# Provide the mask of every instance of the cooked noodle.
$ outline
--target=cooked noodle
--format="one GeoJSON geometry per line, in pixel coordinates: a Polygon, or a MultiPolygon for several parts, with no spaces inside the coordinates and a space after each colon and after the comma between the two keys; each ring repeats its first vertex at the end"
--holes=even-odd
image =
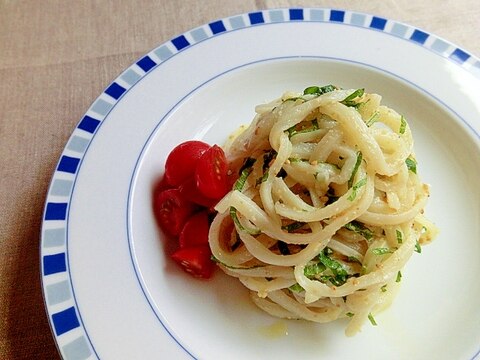
{"type": "Polygon", "coordinates": [[[401,279],[401,271],[413,252],[432,240],[438,229],[422,215],[429,193],[429,187],[418,178],[411,131],[404,117],[380,103],[382,97],[359,90],[342,90],[328,86],[307,88],[303,94],[287,93],[281,98],[256,108],[257,115],[250,126],[238,135],[225,150],[232,169],[240,176],[233,189],[215,206],[218,213],[211,226],[209,236],[210,246],[220,268],[227,274],[238,279],[250,291],[253,302],[269,314],[282,318],[303,319],[323,323],[346,317],[351,318],[345,333],[350,336],[358,332],[365,321],[390,304],[401,279]]]}

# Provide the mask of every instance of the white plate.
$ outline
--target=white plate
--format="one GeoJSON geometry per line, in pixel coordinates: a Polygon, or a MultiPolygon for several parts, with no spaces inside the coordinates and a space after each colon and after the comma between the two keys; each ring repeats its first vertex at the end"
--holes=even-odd
{"type": "Polygon", "coordinates": [[[407,25],[361,13],[326,9],[279,9],[240,15],[220,20],[192,30],[154,49],[122,73],[99,97],[78,124],[66,146],[52,180],[45,208],[41,245],[42,281],[48,315],[59,349],[64,359],[146,359],[150,358],[253,359],[474,359],[480,352],[480,314],[478,310],[480,262],[480,60],[446,41],[407,25]],[[210,143],[222,143],[230,132],[252,119],[254,105],[273,99],[287,89],[300,91],[307,86],[329,84],[383,94],[384,102],[406,116],[414,132],[420,175],[433,189],[426,213],[442,230],[435,242],[413,257],[405,269],[401,291],[391,308],[377,317],[378,326],[365,325],[361,333],[351,339],[344,336],[345,321],[324,325],[295,321],[279,322],[251,305],[244,288],[217,272],[213,281],[199,281],[187,276],[165,256],[165,245],[152,217],[150,192],[162,173],[165,157],[176,144],[188,139],[202,139],[210,143]],[[274,336],[271,327],[287,327],[288,335],[274,336]]]}

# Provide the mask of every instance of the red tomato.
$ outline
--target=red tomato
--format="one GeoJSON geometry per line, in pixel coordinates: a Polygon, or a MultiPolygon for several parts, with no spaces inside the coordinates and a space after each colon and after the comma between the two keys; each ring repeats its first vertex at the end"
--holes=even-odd
{"type": "Polygon", "coordinates": [[[205,211],[201,211],[188,219],[182,230],[180,234],[179,240],[179,244],[180,248],[184,248],[202,245],[208,245],[208,241],[209,225],[208,215],[205,211]]]}
{"type": "Polygon", "coordinates": [[[197,204],[207,208],[212,208],[216,205],[217,201],[213,199],[208,198],[201,193],[197,188],[195,178],[191,177],[184,182],[178,187],[183,196],[189,200],[197,204]]]}
{"type": "Polygon", "coordinates": [[[211,259],[211,252],[209,246],[203,245],[205,246],[198,246],[180,249],[172,254],[172,259],[180,265],[183,269],[185,271],[189,273],[194,277],[207,279],[211,277],[213,273],[214,269],[214,264],[211,259]]]}
{"type": "Polygon", "coordinates": [[[178,186],[183,182],[190,177],[193,177],[197,161],[205,151],[209,149],[210,145],[200,141],[192,140],[181,143],[171,151],[166,160],[165,167],[165,176],[169,184],[174,186],[178,186]]]}
{"type": "Polygon", "coordinates": [[[206,151],[205,151],[198,161],[195,170],[195,178],[197,187],[203,195],[209,198],[219,200],[229,191],[228,166],[224,151],[216,145],[215,145],[206,151]]]}
{"type": "Polygon", "coordinates": [[[153,192],[154,196],[167,189],[169,189],[173,187],[169,184],[168,183],[165,177],[166,176],[163,176],[155,183],[153,192]]]}
{"type": "Polygon", "coordinates": [[[189,217],[193,214],[196,209],[195,204],[186,199],[180,192],[178,189],[168,189],[158,193],[154,198],[153,203],[154,213],[159,226],[167,233],[174,236],[178,236],[189,217]]]}

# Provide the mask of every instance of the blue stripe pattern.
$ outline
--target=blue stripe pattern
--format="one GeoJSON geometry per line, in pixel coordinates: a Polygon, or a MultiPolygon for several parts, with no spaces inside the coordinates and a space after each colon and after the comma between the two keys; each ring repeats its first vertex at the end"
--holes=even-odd
{"type": "Polygon", "coordinates": [[[428,38],[429,36],[428,34],[420,30],[416,29],[411,36],[410,39],[420,44],[424,44],[428,38]]]}
{"type": "Polygon", "coordinates": [[[58,253],[60,254],[48,255],[44,256],[43,259],[43,267],[44,275],[49,275],[61,272],[65,272],[66,268],[65,253],[58,253]]]}
{"type": "Polygon", "coordinates": [[[387,22],[386,19],[381,18],[379,17],[375,17],[375,15],[372,19],[370,26],[370,28],[372,28],[380,30],[384,30],[385,27],[387,22]]]}
{"type": "Polygon", "coordinates": [[[145,56],[136,63],[144,72],[147,72],[157,65],[149,56],[145,56]]]}
{"type": "Polygon", "coordinates": [[[68,203],[58,203],[48,202],[46,207],[45,216],[45,220],[64,220],[66,219],[66,215],[67,207],[68,203]]]}
{"type": "Polygon", "coordinates": [[[330,21],[337,22],[344,22],[345,11],[336,10],[332,10],[330,13],[330,21]]]}
{"type": "Polygon", "coordinates": [[[118,84],[119,83],[113,82],[105,91],[106,95],[107,94],[116,100],[118,100],[123,94],[123,93],[127,90],[118,84]]]}
{"type": "Polygon", "coordinates": [[[460,49],[457,48],[450,56],[450,58],[460,63],[462,63],[466,61],[470,58],[470,55],[464,51],[460,49]]]}
{"type": "Polygon", "coordinates": [[[100,123],[100,121],[89,116],[84,116],[84,117],[80,122],[77,127],[82,130],[86,131],[93,134],[100,123]]]}
{"type": "Polygon", "coordinates": [[[213,22],[209,24],[209,26],[213,34],[218,34],[226,31],[226,29],[222,21],[220,19],[219,21],[213,22]]]}
{"type": "Polygon", "coordinates": [[[71,307],[59,312],[52,315],[52,320],[56,335],[59,336],[67,332],[80,326],[80,324],[74,307],[71,307]]]}
{"type": "Polygon", "coordinates": [[[80,161],[80,159],[72,157],[66,156],[64,156],[66,155],[62,156],[58,166],[57,169],[58,171],[70,173],[75,174],[77,170],[78,165],[80,161]]]}
{"type": "Polygon", "coordinates": [[[304,20],[303,9],[290,9],[289,12],[290,20],[295,21],[304,20]]]}
{"type": "Polygon", "coordinates": [[[254,13],[250,13],[248,14],[250,22],[252,25],[264,23],[264,19],[263,14],[262,12],[256,12],[254,13]]]}
{"type": "Polygon", "coordinates": [[[177,50],[181,50],[190,45],[190,44],[184,35],[181,35],[171,40],[172,44],[175,46],[177,50]]]}

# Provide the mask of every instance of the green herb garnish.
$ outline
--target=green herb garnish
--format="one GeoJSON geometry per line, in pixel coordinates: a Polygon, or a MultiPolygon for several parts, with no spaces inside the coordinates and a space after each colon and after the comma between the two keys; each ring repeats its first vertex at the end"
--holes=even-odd
{"type": "Polygon", "coordinates": [[[401,119],[399,131],[400,134],[404,134],[405,132],[407,123],[405,118],[402,114],[401,117],[401,119]]]}
{"type": "Polygon", "coordinates": [[[247,228],[243,226],[238,218],[237,214],[237,210],[234,206],[230,207],[230,215],[232,219],[236,225],[239,229],[240,230],[245,231],[251,235],[257,235],[261,233],[262,232],[258,229],[247,228]]]}
{"type": "Polygon", "coordinates": [[[344,279],[337,276],[328,275],[324,275],[320,277],[320,280],[325,283],[329,282],[333,284],[332,285],[336,286],[340,286],[342,285],[346,282],[346,278],[344,279]]]}
{"type": "Polygon", "coordinates": [[[304,291],[304,289],[300,284],[296,283],[288,288],[290,289],[288,290],[294,291],[292,292],[296,292],[298,293],[304,291]]]}
{"type": "Polygon", "coordinates": [[[358,189],[365,185],[367,182],[367,178],[364,178],[360,180],[355,184],[353,185],[351,194],[349,196],[347,199],[351,201],[352,201],[356,198],[358,189]]]}
{"type": "Polygon", "coordinates": [[[247,158],[245,161],[240,173],[240,177],[237,180],[234,185],[234,190],[242,191],[248,177],[252,171],[252,167],[256,160],[252,158],[247,158]]]}
{"type": "Polygon", "coordinates": [[[387,290],[387,284],[383,285],[381,288],[381,292],[386,292],[387,290]]]}
{"type": "Polygon", "coordinates": [[[417,163],[414,158],[408,157],[405,161],[407,167],[409,171],[411,171],[416,174],[417,174],[417,163]]]}
{"type": "Polygon", "coordinates": [[[323,264],[332,271],[333,275],[333,280],[329,279],[333,284],[339,286],[345,283],[347,279],[348,275],[347,271],[343,267],[341,263],[331,258],[327,255],[325,251],[319,253],[319,259],[321,262],[323,264]]]}
{"type": "Polygon", "coordinates": [[[266,265],[255,265],[248,267],[234,266],[228,265],[224,263],[217,258],[213,255],[211,255],[210,259],[214,262],[223,266],[230,269],[237,270],[246,270],[263,267],[266,265]]]}
{"type": "Polygon", "coordinates": [[[305,267],[304,268],[304,274],[307,278],[311,279],[315,278],[324,271],[326,270],[326,269],[325,265],[320,262],[310,262],[312,263],[307,263],[305,267]]]}
{"type": "Polygon", "coordinates": [[[320,87],[316,86],[312,86],[305,88],[303,94],[306,95],[319,95],[317,96],[336,90],[336,87],[332,85],[327,85],[325,86],[320,87]]]}
{"type": "Polygon", "coordinates": [[[304,162],[308,162],[308,160],[306,159],[291,157],[287,159],[292,163],[304,162]]]}
{"type": "Polygon", "coordinates": [[[373,237],[373,232],[363,224],[357,221],[354,220],[349,223],[345,224],[344,227],[345,228],[358,234],[363,236],[366,240],[371,240],[373,237]]]}
{"type": "Polygon", "coordinates": [[[333,252],[330,248],[326,247],[323,251],[321,251],[317,257],[306,265],[304,269],[304,274],[307,278],[312,279],[316,279],[326,283],[329,282],[336,286],[340,286],[344,284],[347,280],[349,276],[347,272],[344,268],[341,263],[330,257],[333,252]]]}
{"type": "MultiPolygon", "coordinates": [[[[242,191],[248,177],[252,171],[252,167],[256,160],[252,158],[246,158],[242,167],[241,171],[240,176],[235,183],[233,188],[238,191],[242,191]]],[[[240,222],[237,215],[237,209],[234,207],[230,207],[230,215],[232,219],[239,229],[247,232],[252,235],[257,235],[261,232],[257,229],[248,229],[243,226],[240,222]]]]}
{"type": "Polygon", "coordinates": [[[257,179],[256,180],[255,186],[257,186],[264,182],[268,179],[269,173],[268,171],[265,171],[262,176],[257,179]]]}
{"type": "Polygon", "coordinates": [[[252,170],[251,168],[248,168],[243,170],[240,176],[236,181],[234,185],[234,190],[242,191],[243,188],[246,182],[246,181],[252,170]]]}
{"type": "Polygon", "coordinates": [[[374,123],[378,121],[379,115],[380,115],[378,111],[375,111],[373,115],[366,121],[366,125],[369,127],[373,125],[374,123]]]}
{"type": "Polygon", "coordinates": [[[294,232],[296,230],[301,228],[307,224],[305,222],[301,222],[295,221],[297,222],[293,222],[287,225],[282,226],[281,228],[284,230],[285,230],[290,233],[290,232],[294,232]]]}
{"type": "Polygon", "coordinates": [[[397,243],[400,244],[402,244],[403,240],[403,233],[399,230],[397,228],[396,233],[397,243]]]}
{"type": "Polygon", "coordinates": [[[276,151],[272,149],[272,150],[266,152],[263,156],[263,166],[262,164],[263,175],[259,178],[256,181],[255,187],[256,186],[257,186],[264,182],[268,179],[268,172],[270,165],[270,164],[275,157],[276,157],[277,153],[276,151]]]}
{"type": "Polygon", "coordinates": [[[305,88],[303,92],[304,95],[315,95],[320,93],[320,88],[317,86],[312,86],[305,88]]]}
{"type": "Polygon", "coordinates": [[[356,162],[353,169],[352,173],[348,181],[348,186],[349,188],[352,187],[354,179],[355,176],[357,172],[362,161],[362,154],[359,150],[357,153],[357,155],[356,162]]]}
{"type": "Polygon", "coordinates": [[[317,119],[313,119],[311,122],[311,126],[309,127],[304,127],[298,128],[299,124],[297,124],[287,129],[286,131],[288,134],[289,138],[291,138],[296,135],[298,134],[311,132],[319,129],[319,127],[317,119]]]}
{"type": "Polygon", "coordinates": [[[377,326],[377,324],[372,314],[370,312],[368,315],[368,318],[373,326],[377,326]]]}
{"type": "Polygon", "coordinates": [[[420,244],[417,239],[415,246],[415,250],[417,253],[421,253],[422,251],[422,249],[420,244]]]}
{"type": "Polygon", "coordinates": [[[254,158],[248,157],[246,158],[245,158],[243,163],[239,170],[238,174],[239,174],[240,176],[244,169],[250,168],[253,166],[256,161],[256,159],[254,158]]]}
{"type": "Polygon", "coordinates": [[[392,252],[394,251],[388,248],[376,248],[372,250],[372,253],[375,255],[382,255],[394,253],[392,252]]]}
{"type": "Polygon", "coordinates": [[[343,104],[350,107],[355,107],[359,104],[353,100],[364,95],[364,89],[358,89],[348,96],[342,101],[340,102],[343,104]]]}
{"type": "Polygon", "coordinates": [[[400,270],[399,272],[398,270],[396,278],[396,282],[398,283],[400,282],[402,278],[402,274],[400,270]]]}
{"type": "Polygon", "coordinates": [[[351,317],[350,318],[354,316],[354,313],[350,312],[348,312],[345,314],[347,317],[351,317]]]}

